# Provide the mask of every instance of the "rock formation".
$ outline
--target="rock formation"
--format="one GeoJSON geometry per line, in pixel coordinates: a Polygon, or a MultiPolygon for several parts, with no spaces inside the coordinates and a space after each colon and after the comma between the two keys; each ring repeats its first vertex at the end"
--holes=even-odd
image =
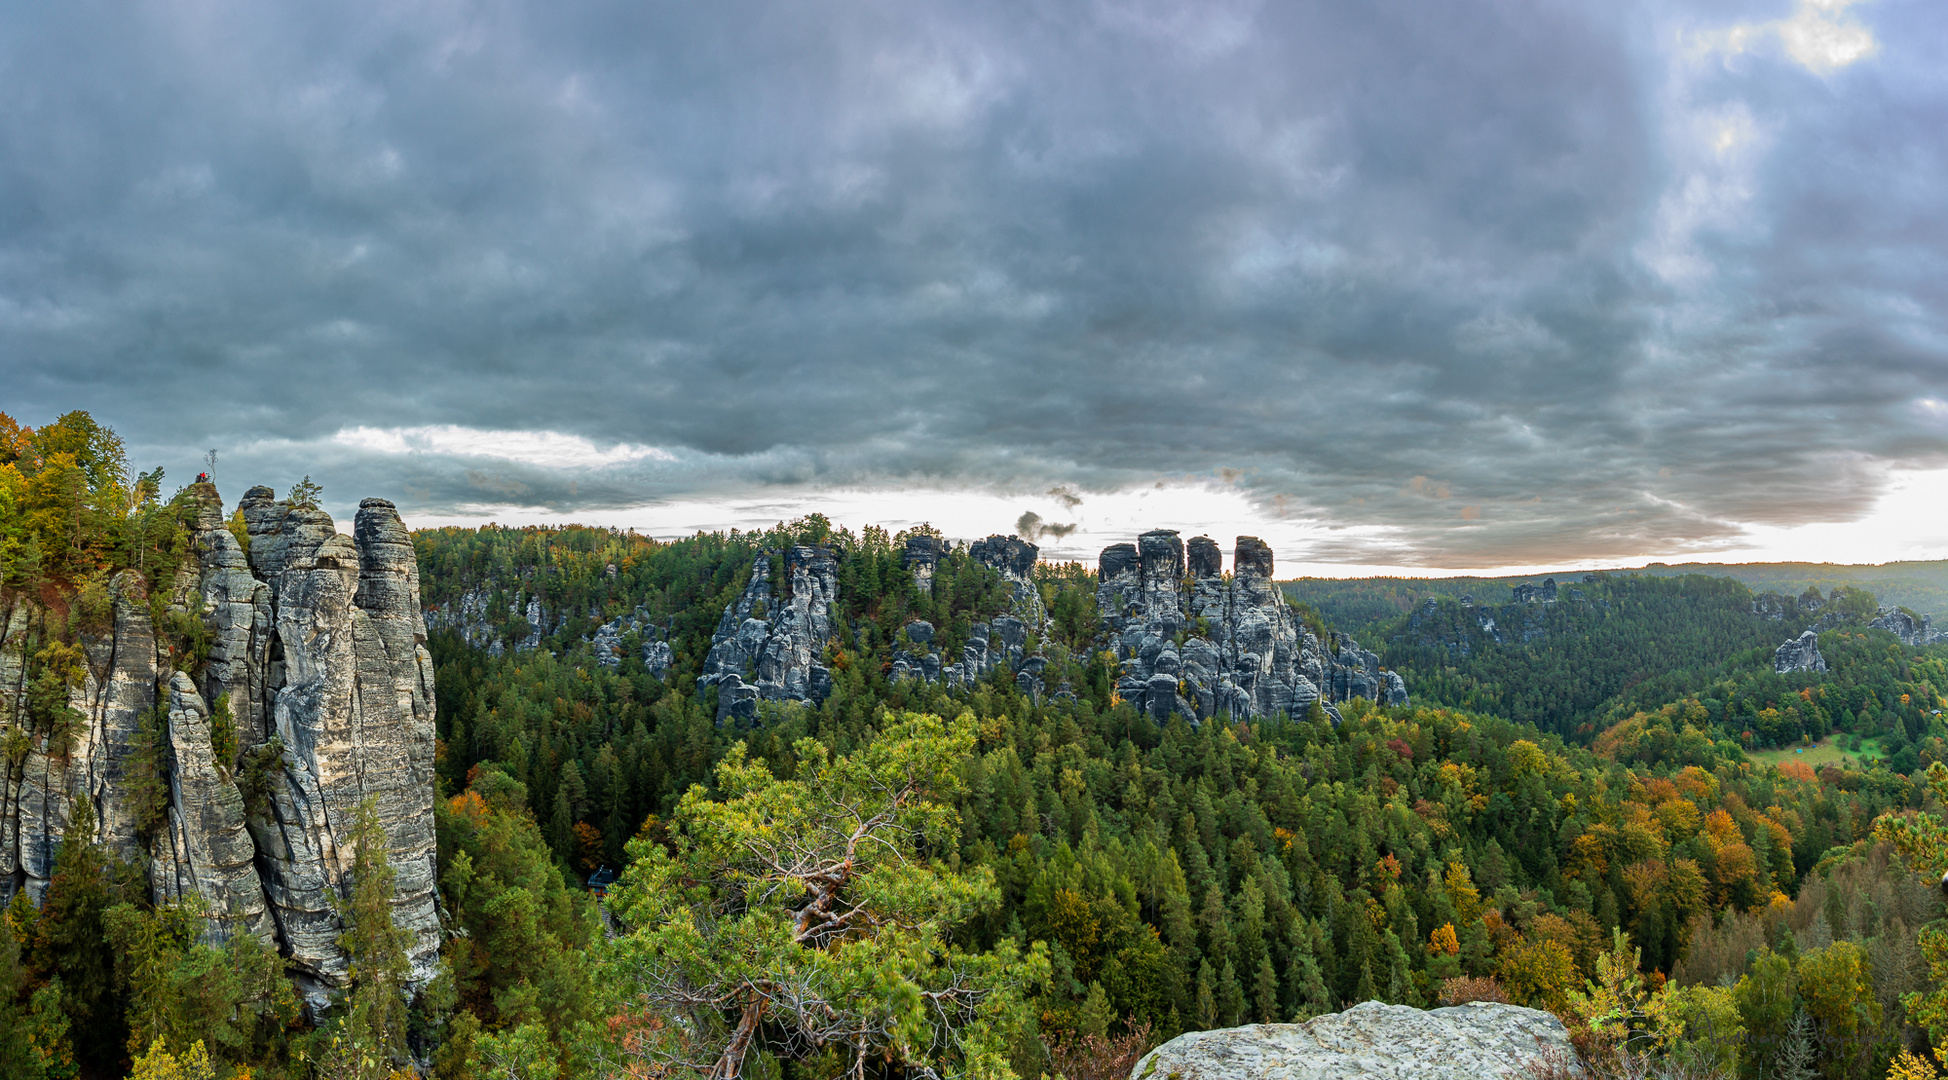
{"type": "Polygon", "coordinates": [[[1144,533],[1136,543],[1105,547],[1099,559],[1098,606],[1109,633],[1107,646],[1119,660],[1117,693],[1161,721],[1175,712],[1197,721],[1224,711],[1241,718],[1279,713],[1300,714],[1322,698],[1328,707],[1358,696],[1393,705],[1407,703],[1406,686],[1397,674],[1381,670],[1377,656],[1350,639],[1333,633],[1324,644],[1297,618],[1272,580],[1273,552],[1259,538],[1237,537],[1232,576],[1222,575],[1222,552],[1210,538],[1195,537],[1186,548],[1173,530],[1144,533]]]}
{"type": "Polygon", "coordinates": [[[159,647],[142,578],[126,571],[114,580],[113,622],[99,635],[82,635],[88,671],[67,702],[84,719],[65,741],[37,736],[22,693],[29,649],[44,635],[43,615],[28,598],[11,599],[0,624],[0,726],[29,733],[25,756],[7,774],[0,795],[0,891],[41,896],[77,799],[90,802],[98,841],[121,858],[148,855],[152,890],[160,902],[200,898],[209,914],[211,938],[249,931],[276,942],[293,962],[306,998],[315,1008],[346,971],[333,899],[343,893],[354,854],[348,843],[357,808],[373,800],[396,875],[395,920],[408,932],[414,980],[430,980],[438,966],[439,926],[435,908],[433,803],[434,697],[413,546],[391,502],[371,498],[361,503],[352,538],[338,534],[328,514],[279,502],[268,488],[253,488],[241,502],[249,553],[227,526],[215,488],[199,484],[194,563],[149,588],[168,588],[168,607],[201,620],[213,639],[200,681],[173,669],[175,658],[159,647]],[[138,723],[160,705],[169,802],[162,822],[143,835],[131,814],[125,782],[138,723]],[[231,761],[218,757],[210,735],[218,713],[227,714],[240,750],[231,761]],[[258,778],[258,802],[248,806],[238,781],[247,772],[258,778]]]}
{"type": "Polygon", "coordinates": [[[902,565],[911,573],[916,589],[923,593],[931,593],[934,573],[940,559],[950,554],[950,547],[944,539],[930,534],[911,535],[905,541],[902,553],[902,565]]]}
{"type": "Polygon", "coordinates": [[[759,700],[820,702],[831,692],[831,672],[820,662],[826,643],[834,635],[834,606],[837,600],[838,564],[831,551],[821,548],[794,546],[782,553],[783,577],[774,590],[770,553],[760,553],[754,560],[751,578],[742,594],[724,611],[698,679],[699,688],[718,687],[718,721],[754,721],[759,700]]]}
{"type": "Polygon", "coordinates": [[[1512,602],[1517,604],[1552,603],[1558,599],[1558,588],[1554,578],[1546,578],[1540,585],[1527,583],[1518,584],[1512,588],[1512,602]]]}
{"type": "Polygon", "coordinates": [[[1909,647],[1922,647],[1948,639],[1948,631],[1938,631],[1933,628],[1931,615],[1924,616],[1918,621],[1907,611],[1897,608],[1881,608],[1874,619],[1868,623],[1868,627],[1887,630],[1909,647]]]}
{"type": "MultiPolygon", "coordinates": [[[[1108,633],[1098,645],[1121,663],[1117,694],[1161,721],[1175,713],[1197,722],[1225,711],[1238,718],[1305,711],[1315,700],[1332,707],[1357,696],[1398,706],[1409,701],[1403,680],[1350,638],[1331,633],[1324,643],[1299,621],[1273,580],[1272,550],[1256,537],[1238,537],[1233,575],[1222,574],[1223,553],[1210,538],[1194,538],[1186,549],[1173,531],[1161,530],[1103,550],[1097,599],[1108,633]]],[[[800,547],[783,554],[791,589],[782,603],[772,596],[770,553],[756,558],[750,584],[723,614],[698,685],[719,687],[719,722],[754,719],[758,700],[821,701],[830,688],[830,675],[819,662],[823,644],[838,630],[831,615],[837,600],[836,563],[828,551],[800,547]]],[[[1040,550],[1017,536],[994,535],[969,544],[965,554],[998,573],[1012,587],[1011,612],[973,625],[953,656],[941,647],[939,629],[919,619],[903,626],[904,646],[892,661],[891,680],[917,679],[953,687],[974,684],[996,670],[1011,673],[1019,689],[1032,696],[1043,693],[1048,658],[1031,644],[1047,638],[1048,618],[1032,576],[1040,550]]],[[[939,564],[955,550],[935,536],[908,537],[900,554],[917,588],[931,589],[939,564]]],[[[1072,692],[1057,686],[1056,698],[1072,692]]]]}
{"type": "Polygon", "coordinates": [[[1809,629],[1793,640],[1780,645],[1775,652],[1773,660],[1776,673],[1803,671],[1823,672],[1829,669],[1818,649],[1818,633],[1809,629]]]}
{"type": "Polygon", "coordinates": [[[1481,1080],[1532,1075],[1531,1065],[1573,1064],[1576,1059],[1565,1026],[1550,1013],[1515,1006],[1479,1002],[1427,1011],[1369,1001],[1341,1013],[1323,1015],[1305,1023],[1260,1025],[1183,1034],[1147,1054],[1132,1070],[1130,1080],[1413,1080],[1481,1080]]]}

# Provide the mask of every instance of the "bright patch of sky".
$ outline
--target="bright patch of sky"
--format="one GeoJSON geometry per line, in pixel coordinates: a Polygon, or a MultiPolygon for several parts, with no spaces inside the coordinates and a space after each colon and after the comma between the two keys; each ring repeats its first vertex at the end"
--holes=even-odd
{"type": "Polygon", "coordinates": [[[403,428],[354,427],[340,430],[331,441],[341,446],[387,454],[431,453],[462,458],[491,458],[550,468],[595,468],[641,461],[674,461],[675,455],[656,447],[617,443],[604,448],[581,436],[551,431],[483,430],[450,425],[437,425],[403,428]]]}

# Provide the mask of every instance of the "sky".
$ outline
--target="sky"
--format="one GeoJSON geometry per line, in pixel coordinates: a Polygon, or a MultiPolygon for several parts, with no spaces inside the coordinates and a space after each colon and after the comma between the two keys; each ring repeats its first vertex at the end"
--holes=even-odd
{"type": "Polygon", "coordinates": [[[1637,3],[1154,0],[797,2],[338,0],[332,3],[72,2],[0,4],[0,408],[28,425],[83,408],[124,435],[135,464],[187,482],[213,448],[224,495],[313,478],[344,526],[359,497],[390,497],[413,525],[582,521],[671,536],[825,513],[844,525],[933,523],[955,537],[1021,532],[1055,558],[1084,558],[1150,527],[1268,540],[1286,574],[1430,573],[1765,559],[1871,562],[1948,556],[1948,5],[1903,0],[1637,3]]]}

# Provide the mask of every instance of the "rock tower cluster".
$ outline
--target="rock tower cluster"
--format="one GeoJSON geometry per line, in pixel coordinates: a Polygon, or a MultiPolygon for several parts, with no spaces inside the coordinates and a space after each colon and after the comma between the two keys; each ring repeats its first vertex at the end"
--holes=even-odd
{"type": "Polygon", "coordinates": [[[719,722],[755,720],[758,700],[816,702],[830,694],[831,674],[821,661],[824,647],[836,630],[834,610],[838,594],[838,563],[829,549],[795,545],[782,554],[782,580],[773,583],[772,555],[761,552],[754,561],[751,578],[742,594],[725,609],[698,679],[699,688],[718,687],[719,722]]]}
{"type": "MultiPolygon", "coordinates": [[[[302,992],[315,1007],[347,971],[333,899],[343,893],[355,853],[349,842],[356,812],[368,798],[375,805],[396,879],[394,921],[408,932],[414,980],[431,979],[438,963],[433,812],[434,694],[414,549],[392,503],[374,498],[361,503],[351,537],[340,534],[324,512],[279,501],[268,487],[251,488],[240,504],[248,546],[228,529],[215,488],[197,486],[196,558],[171,581],[155,582],[172,617],[198,619],[212,638],[200,680],[178,670],[160,647],[143,578],[127,571],[113,579],[113,621],[100,635],[82,635],[88,671],[67,702],[84,719],[64,742],[34,738],[0,781],[0,892],[44,893],[59,845],[84,802],[93,815],[95,839],[126,860],[147,856],[152,891],[159,900],[202,900],[213,939],[251,932],[278,944],[295,963],[302,992]],[[160,704],[166,712],[167,811],[162,825],[138,832],[126,782],[141,717],[160,704]],[[223,761],[211,744],[213,713],[221,702],[237,735],[238,754],[223,761]],[[247,776],[255,797],[248,804],[239,782],[247,776]]],[[[0,606],[0,733],[31,730],[24,694],[30,643],[44,639],[46,614],[29,598],[15,597],[0,606]]]]}
{"type": "Polygon", "coordinates": [[[1098,605],[1109,635],[1105,645],[1119,660],[1117,694],[1160,720],[1174,713],[1201,720],[1225,711],[1236,717],[1304,713],[1316,700],[1328,707],[1356,696],[1395,705],[1408,702],[1407,689],[1397,673],[1381,670],[1377,655],[1334,633],[1324,642],[1298,619],[1273,579],[1273,552],[1258,537],[1237,537],[1232,575],[1223,575],[1221,548],[1208,537],[1193,538],[1186,546],[1172,530],[1154,530],[1139,537],[1137,543],[1112,545],[1101,552],[1098,573],[1098,605]]]}
{"type": "MultiPolygon", "coordinates": [[[[1273,580],[1273,551],[1257,537],[1237,538],[1233,574],[1223,574],[1223,552],[1208,536],[1182,543],[1175,531],[1157,530],[1101,552],[1097,601],[1107,631],[1097,647],[1112,654],[1118,666],[1117,693],[1160,721],[1179,714],[1196,723],[1222,712],[1238,717],[1303,713],[1316,701],[1336,716],[1335,704],[1357,697],[1405,705],[1408,691],[1398,674],[1381,669],[1377,656],[1343,635],[1328,633],[1323,641],[1298,618],[1273,580]]],[[[781,595],[773,588],[771,554],[757,558],[748,588],[724,611],[698,685],[719,687],[719,721],[749,721],[761,700],[817,703],[830,691],[830,675],[820,660],[825,642],[836,633],[837,563],[825,550],[798,546],[782,554],[787,584],[781,595]]],[[[994,535],[971,543],[966,554],[997,572],[1013,587],[1012,612],[973,626],[957,655],[946,655],[937,644],[938,628],[917,619],[904,627],[908,649],[893,662],[892,679],[915,679],[955,686],[974,683],[997,669],[1011,672],[1023,692],[1041,694],[1048,660],[1034,643],[1047,639],[1047,616],[1032,577],[1039,549],[1020,537],[994,535]]],[[[908,537],[901,558],[916,587],[930,593],[939,563],[954,550],[937,536],[908,537]]]]}
{"type": "MultiPolygon", "coordinates": [[[[1011,612],[972,626],[957,658],[945,655],[935,641],[937,628],[922,620],[911,621],[903,629],[916,654],[894,659],[893,680],[916,679],[953,686],[974,684],[996,668],[1014,673],[1018,688],[1034,697],[1044,690],[1041,674],[1048,660],[1038,649],[1031,649],[1031,631],[1045,639],[1047,617],[1031,575],[1040,555],[1037,546],[1016,536],[991,535],[968,545],[967,554],[999,575],[1011,588],[1011,612]]],[[[931,593],[934,567],[951,549],[944,540],[930,536],[909,537],[902,556],[917,585],[931,593]]]]}

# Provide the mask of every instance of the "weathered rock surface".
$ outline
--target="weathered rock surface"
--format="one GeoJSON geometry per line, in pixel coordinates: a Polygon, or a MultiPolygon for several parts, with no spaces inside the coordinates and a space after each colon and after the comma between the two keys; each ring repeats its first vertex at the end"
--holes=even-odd
{"type": "Polygon", "coordinates": [[[1829,669],[1818,649],[1818,633],[1809,629],[1801,634],[1797,639],[1784,643],[1775,650],[1774,659],[1775,673],[1783,673],[1802,671],[1815,671],[1822,672],[1829,669]]]}
{"type": "MultiPolygon", "coordinates": [[[[1381,670],[1377,655],[1334,633],[1324,644],[1298,620],[1273,580],[1273,552],[1258,538],[1238,537],[1233,575],[1222,574],[1223,553],[1210,538],[1195,538],[1187,549],[1172,531],[1146,532],[1136,544],[1115,544],[1102,552],[1097,600],[1108,632],[1097,646],[1120,660],[1118,694],[1161,721],[1179,713],[1196,722],[1224,711],[1238,718],[1304,711],[1316,700],[1332,705],[1358,697],[1396,705],[1408,703],[1407,687],[1397,673],[1381,670]]],[[[783,601],[772,594],[770,553],[756,558],[749,586],[724,611],[698,685],[719,687],[719,722],[752,720],[759,700],[822,701],[831,679],[818,658],[834,630],[832,615],[837,598],[836,564],[829,552],[795,547],[783,556],[790,584],[783,601]]],[[[1048,639],[1048,618],[1032,576],[1040,549],[1016,536],[993,535],[969,544],[965,554],[998,573],[1012,587],[1011,612],[972,626],[952,656],[941,648],[941,630],[919,619],[905,624],[903,649],[892,660],[890,679],[936,682],[952,687],[974,684],[997,670],[1010,674],[1024,694],[1041,695],[1049,660],[1034,643],[1048,639]]],[[[931,589],[939,564],[956,550],[934,536],[908,537],[901,558],[917,587],[931,589]]],[[[1058,685],[1055,698],[1073,693],[1058,685]]]]}
{"type": "Polygon", "coordinates": [[[1143,534],[1136,543],[1105,547],[1099,559],[1098,607],[1110,634],[1106,645],[1119,659],[1117,693],[1161,722],[1174,713],[1198,721],[1225,711],[1238,719],[1277,713],[1301,714],[1317,700],[1331,705],[1358,697],[1390,704],[1406,704],[1409,695],[1398,674],[1382,671],[1376,654],[1335,633],[1323,644],[1294,614],[1273,579],[1272,549],[1256,537],[1237,537],[1232,576],[1222,575],[1222,553],[1214,541],[1200,536],[1183,545],[1174,531],[1158,530],[1143,534]]]}
{"type": "Polygon", "coordinates": [[[1948,639],[1948,631],[1938,631],[1934,629],[1931,615],[1924,616],[1918,621],[1908,612],[1898,608],[1885,608],[1878,611],[1876,617],[1868,623],[1868,627],[1887,630],[1909,647],[1922,647],[1948,639]]]}
{"type": "Polygon", "coordinates": [[[0,804],[0,889],[8,898],[23,889],[38,903],[52,874],[54,858],[79,800],[87,800],[94,818],[95,839],[120,858],[137,861],[144,847],[121,791],[139,719],[156,704],[159,665],[143,580],[125,571],[111,580],[112,621],[103,635],[84,635],[80,641],[86,660],[82,682],[70,690],[67,706],[74,712],[58,731],[34,724],[26,714],[27,657],[49,637],[41,610],[29,598],[9,597],[0,624],[0,729],[16,729],[26,736],[24,754],[6,770],[0,804]]]}
{"type": "Polygon", "coordinates": [[[219,764],[211,746],[211,716],[193,680],[186,673],[174,672],[168,687],[168,726],[172,780],[166,826],[150,844],[150,888],[157,903],[184,904],[197,897],[207,903],[212,919],[211,937],[221,939],[241,930],[275,941],[276,930],[255,863],[256,851],[247,828],[245,806],[228,764],[219,764]]]}
{"type": "Polygon", "coordinates": [[[1426,1011],[1371,1001],[1340,1013],[1323,1015],[1305,1023],[1261,1025],[1186,1034],[1169,1041],[1137,1062],[1130,1080],[1431,1080],[1488,1080],[1529,1075],[1529,1065],[1551,1059],[1570,1063],[1575,1060],[1566,1028],[1550,1013],[1509,1005],[1477,1003],[1426,1011]]]}
{"type": "Polygon", "coordinates": [[[1558,599],[1558,586],[1553,578],[1547,578],[1539,584],[1524,583],[1514,586],[1512,590],[1512,602],[1517,604],[1552,603],[1558,599]]]}
{"type": "Polygon", "coordinates": [[[905,541],[902,553],[902,565],[911,573],[916,589],[923,593],[931,593],[934,574],[940,560],[949,554],[951,548],[944,539],[930,534],[910,535],[905,541]]]}
{"type": "Polygon", "coordinates": [[[754,560],[751,579],[742,594],[724,611],[698,679],[699,688],[718,687],[718,718],[720,722],[755,720],[758,700],[812,703],[823,701],[832,687],[830,672],[821,662],[823,650],[834,633],[833,609],[837,598],[838,563],[830,550],[796,545],[783,553],[783,581],[773,584],[770,554],[761,554],[754,560]]]}
{"type": "Polygon", "coordinates": [[[332,898],[343,893],[354,853],[348,845],[357,807],[373,800],[397,880],[393,917],[409,934],[413,979],[430,980],[438,964],[439,927],[434,898],[433,673],[419,601],[418,571],[411,541],[391,502],[369,498],[360,505],[352,537],[340,535],[328,514],[279,502],[269,488],[253,488],[240,503],[249,553],[227,527],[216,490],[203,484],[195,533],[196,558],[168,583],[171,607],[201,619],[213,637],[201,683],[180,671],[156,640],[141,577],[127,572],[115,578],[113,623],[100,637],[83,636],[89,671],[68,702],[86,720],[61,739],[34,729],[21,704],[26,653],[43,628],[33,603],[16,597],[0,615],[0,727],[23,728],[31,749],[0,785],[0,892],[41,896],[75,799],[90,801],[98,840],[121,857],[150,856],[150,885],[158,902],[203,901],[214,939],[245,931],[274,940],[292,961],[307,999],[317,1006],[346,970],[332,898]],[[166,717],[163,757],[170,805],[152,836],[138,836],[124,783],[140,718],[160,704],[166,717]],[[240,759],[269,754],[264,803],[248,807],[235,781],[240,759]],[[212,744],[213,713],[227,710],[241,753],[221,760],[212,744]]]}

